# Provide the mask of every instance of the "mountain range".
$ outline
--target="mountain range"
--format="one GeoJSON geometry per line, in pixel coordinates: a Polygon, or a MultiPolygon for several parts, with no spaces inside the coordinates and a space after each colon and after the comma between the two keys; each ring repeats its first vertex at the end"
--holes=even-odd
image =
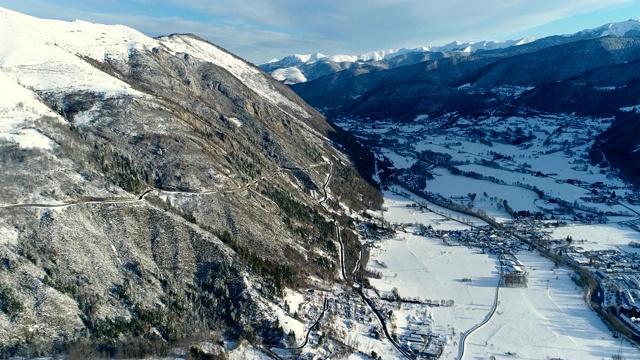
{"type": "MultiPolygon", "coordinates": [[[[296,54],[287,56],[279,60],[275,59],[258,66],[268,72],[276,79],[287,84],[294,84],[314,80],[320,77],[339,71],[350,69],[355,70],[364,67],[369,67],[385,69],[409,65],[424,61],[450,57],[460,57],[491,50],[498,50],[528,44],[537,40],[529,37],[516,40],[468,42],[464,43],[455,41],[443,46],[427,46],[415,48],[404,48],[388,50],[374,51],[359,55],[327,55],[319,53],[313,54],[296,54]]],[[[597,28],[586,30],[574,34],[561,36],[567,42],[590,38],[612,36],[634,36],[640,34],[640,21],[634,19],[623,22],[607,24],[597,28]]]]}
{"type": "Polygon", "coordinates": [[[333,71],[315,79],[290,85],[292,89],[309,103],[334,119],[347,118],[365,121],[386,120],[410,122],[416,119],[448,117],[447,124],[454,125],[459,118],[482,120],[490,117],[529,116],[535,114],[570,114],[608,119],[622,117],[627,125],[622,126],[614,122],[607,138],[618,138],[621,131],[627,140],[624,146],[605,145],[603,137],[599,143],[605,157],[610,158],[614,166],[624,170],[631,181],[640,182],[635,166],[625,163],[625,159],[632,158],[640,140],[634,133],[624,133],[629,123],[637,121],[637,106],[640,102],[640,20],[630,20],[625,22],[610,24],[569,35],[551,36],[519,45],[499,49],[473,52],[462,55],[430,57],[432,53],[413,53],[377,62],[357,64],[340,71],[333,71]],[[409,64],[400,66],[391,65],[410,58],[409,64]]]}
{"type": "MultiPolygon", "coordinates": [[[[354,169],[352,160],[372,166],[370,154],[342,130],[333,127],[317,112],[286,87],[246,61],[194,35],[181,34],[152,38],[128,27],[39,19],[0,8],[0,185],[0,357],[49,355],[61,352],[80,358],[111,357],[135,357],[166,352],[170,347],[211,336],[211,330],[227,339],[248,339],[253,345],[278,344],[286,337],[277,317],[286,291],[295,291],[310,281],[332,284],[336,266],[336,232],[342,223],[332,220],[343,212],[381,206],[381,194],[354,169]]],[[[356,252],[359,244],[348,241],[350,229],[344,228],[345,252],[356,252]]]]}
{"type": "Polygon", "coordinates": [[[365,66],[369,66],[385,68],[396,67],[430,59],[452,56],[462,56],[481,51],[504,48],[529,43],[533,38],[524,38],[519,40],[502,42],[490,41],[461,43],[456,41],[443,46],[428,46],[416,48],[403,48],[395,50],[389,50],[375,51],[355,56],[351,55],[326,55],[319,53],[301,55],[297,54],[291,55],[279,60],[275,59],[258,67],[270,73],[274,78],[287,84],[293,84],[315,79],[333,72],[348,69],[353,69],[365,66]]]}

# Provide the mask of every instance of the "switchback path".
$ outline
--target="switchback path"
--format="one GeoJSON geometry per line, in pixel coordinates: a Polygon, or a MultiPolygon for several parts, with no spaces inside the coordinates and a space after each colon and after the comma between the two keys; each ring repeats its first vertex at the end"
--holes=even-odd
{"type": "Polygon", "coordinates": [[[8,209],[31,208],[62,208],[79,205],[88,204],[112,204],[133,203],[138,202],[143,200],[143,194],[138,198],[116,199],[96,199],[80,201],[75,201],[63,203],[56,204],[36,203],[12,204],[6,204],[0,205],[0,209],[8,209]]]}
{"type": "Polygon", "coordinates": [[[328,161],[329,165],[329,170],[324,184],[323,185],[323,189],[324,195],[323,199],[318,202],[321,204],[327,201],[328,198],[327,187],[332,177],[333,169],[333,163],[330,161],[328,161]]]}
{"type": "Polygon", "coordinates": [[[326,189],[331,178],[332,165],[332,161],[325,161],[317,164],[313,164],[306,168],[285,167],[275,170],[268,175],[254,179],[249,182],[234,189],[214,190],[197,191],[193,190],[174,190],[155,188],[150,187],[140,194],[140,195],[128,198],[95,198],[57,203],[33,203],[11,204],[0,204],[0,210],[5,209],[36,208],[62,208],[87,204],[129,204],[144,201],[146,196],[150,193],[155,192],[167,194],[212,195],[210,194],[241,192],[245,190],[261,181],[265,181],[274,178],[277,174],[288,171],[309,171],[310,169],[328,164],[330,167],[329,173],[323,185],[323,198],[320,202],[325,202],[328,197],[326,189]]]}

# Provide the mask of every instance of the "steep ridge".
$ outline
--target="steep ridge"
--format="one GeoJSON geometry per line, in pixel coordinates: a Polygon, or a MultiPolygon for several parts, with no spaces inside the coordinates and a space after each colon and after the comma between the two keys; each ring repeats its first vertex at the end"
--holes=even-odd
{"type": "Polygon", "coordinates": [[[262,311],[287,288],[307,287],[310,280],[331,283],[335,276],[334,226],[328,214],[346,208],[354,211],[381,205],[380,193],[359,175],[348,157],[336,148],[334,141],[347,140],[344,149],[361,158],[369,156],[349,135],[335,129],[288,88],[237,57],[192,35],[174,35],[153,39],[127,27],[37,19],[0,8],[0,158],[2,191],[0,195],[0,274],[0,355],[37,355],[60,351],[83,357],[108,356],[140,357],[146,353],[160,353],[179,341],[191,342],[213,329],[231,339],[246,338],[255,345],[279,342],[282,336],[271,311],[262,311]]]}
{"type": "Polygon", "coordinates": [[[599,164],[611,166],[620,170],[625,177],[636,185],[640,184],[640,149],[640,137],[638,136],[640,129],[640,115],[636,109],[628,109],[628,111],[619,113],[616,117],[616,121],[611,126],[608,130],[597,136],[596,141],[590,152],[592,161],[599,164]]]}

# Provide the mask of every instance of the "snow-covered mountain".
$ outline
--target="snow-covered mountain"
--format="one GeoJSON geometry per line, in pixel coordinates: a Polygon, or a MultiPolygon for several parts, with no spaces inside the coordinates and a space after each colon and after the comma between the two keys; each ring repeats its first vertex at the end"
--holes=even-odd
{"type": "MultiPolygon", "coordinates": [[[[375,51],[357,55],[326,55],[321,53],[311,54],[295,54],[287,56],[279,60],[275,59],[259,66],[278,80],[290,84],[300,83],[317,78],[326,73],[314,71],[318,62],[336,64],[332,67],[339,69],[351,68],[369,63],[384,62],[409,54],[441,54],[438,56],[462,56],[481,51],[500,49],[525,44],[535,40],[534,38],[523,38],[518,40],[469,42],[465,43],[455,41],[442,46],[428,46],[413,48],[405,48],[375,51]]],[[[386,63],[384,64],[369,64],[373,66],[393,67],[393,64],[386,63]]]]}
{"type": "MultiPolygon", "coordinates": [[[[290,55],[279,60],[275,59],[260,65],[262,69],[270,73],[274,78],[287,84],[296,84],[316,79],[336,71],[366,67],[387,69],[399,66],[411,65],[421,61],[431,60],[435,58],[455,56],[466,56],[483,51],[505,49],[530,43],[536,41],[536,38],[526,37],[518,40],[469,42],[465,43],[456,41],[440,46],[431,46],[375,51],[359,55],[327,55],[319,53],[313,54],[298,54],[290,55]]],[[[567,41],[575,41],[588,38],[612,36],[632,36],[640,34],[640,19],[632,19],[627,21],[607,24],[594,29],[584,30],[574,34],[563,35],[567,41]]]]}
{"type": "MultiPolygon", "coordinates": [[[[281,297],[295,291],[310,278],[331,288],[336,267],[335,224],[329,219],[344,208],[356,210],[380,203],[380,194],[359,175],[348,157],[333,144],[343,143],[342,149],[365,162],[369,153],[347,134],[330,126],[323,117],[286,87],[257,68],[230,53],[195,36],[182,34],[151,38],[129,27],[39,19],[0,8],[0,213],[0,353],[2,357],[43,355],[63,351],[73,358],[123,357],[140,358],[146,353],[162,353],[168,344],[185,346],[220,333],[230,340],[249,339],[253,345],[281,343],[295,327],[289,341],[302,342],[306,314],[293,320],[281,297]]],[[[213,351],[227,351],[216,342],[213,351]]]]}
{"type": "Polygon", "coordinates": [[[573,36],[578,37],[601,37],[612,36],[616,37],[631,36],[640,36],[640,18],[637,19],[630,19],[626,21],[614,23],[609,23],[593,29],[586,29],[575,34],[563,35],[569,37],[573,36]]]}
{"type": "Polygon", "coordinates": [[[242,60],[210,44],[187,36],[150,38],[135,30],[127,27],[96,24],[76,20],[71,22],[38,19],[4,9],[0,9],[0,31],[4,34],[16,34],[0,43],[0,65],[9,87],[17,83],[34,91],[53,92],[72,89],[82,91],[101,93],[108,97],[123,95],[146,96],[124,82],[97,69],[85,59],[101,62],[125,64],[134,53],[156,51],[161,48],[174,55],[181,53],[197,56],[200,60],[210,62],[224,68],[248,86],[251,90],[264,97],[276,106],[285,105],[304,117],[309,115],[299,106],[282,96],[257,68],[252,67],[242,60]]]}
{"type": "Polygon", "coordinates": [[[374,51],[359,55],[346,55],[342,54],[336,55],[326,55],[319,53],[302,55],[298,54],[290,55],[280,60],[273,60],[265,64],[277,64],[280,66],[294,66],[302,64],[311,64],[319,61],[342,62],[364,62],[388,60],[398,56],[410,53],[439,52],[450,52],[471,53],[484,50],[491,50],[498,49],[525,44],[535,40],[534,38],[521,38],[523,39],[498,42],[494,41],[469,42],[465,43],[455,41],[442,46],[429,46],[414,48],[405,48],[386,50],[374,51]]]}

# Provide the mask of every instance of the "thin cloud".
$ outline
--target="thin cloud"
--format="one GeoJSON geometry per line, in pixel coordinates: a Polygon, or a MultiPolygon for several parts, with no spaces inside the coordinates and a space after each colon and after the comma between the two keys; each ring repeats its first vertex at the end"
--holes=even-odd
{"type": "Polygon", "coordinates": [[[68,0],[47,1],[41,0],[23,0],[16,5],[14,1],[0,0],[0,5],[37,16],[67,19],[76,18],[97,22],[122,24],[133,27],[147,34],[154,36],[177,32],[191,32],[255,62],[262,62],[272,58],[280,58],[288,54],[320,52],[331,54],[343,53],[356,54],[374,50],[444,44],[453,41],[506,40],[508,36],[575,16],[628,6],[633,0],[509,0],[459,0],[437,1],[411,0],[335,0],[313,1],[287,0],[205,0],[190,2],[175,0],[122,0],[79,2],[68,0]]]}

